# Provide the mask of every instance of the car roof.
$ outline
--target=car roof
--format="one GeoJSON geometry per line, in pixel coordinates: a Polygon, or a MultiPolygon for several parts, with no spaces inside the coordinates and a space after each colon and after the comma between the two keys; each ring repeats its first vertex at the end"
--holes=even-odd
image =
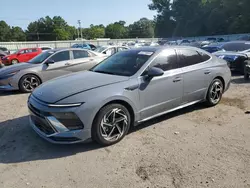
{"type": "Polygon", "coordinates": [[[196,47],[188,46],[183,45],[183,46],[172,45],[170,46],[152,46],[142,47],[131,49],[134,50],[149,51],[155,52],[160,51],[167,49],[189,49],[198,50],[202,50],[196,47]]]}
{"type": "Polygon", "coordinates": [[[74,48],[58,48],[49,50],[48,51],[56,52],[61,51],[72,50],[76,50],[89,51],[88,49],[74,48]]]}
{"type": "Polygon", "coordinates": [[[213,43],[204,47],[204,48],[209,47],[221,47],[228,42],[221,42],[219,43],[213,43]]]}

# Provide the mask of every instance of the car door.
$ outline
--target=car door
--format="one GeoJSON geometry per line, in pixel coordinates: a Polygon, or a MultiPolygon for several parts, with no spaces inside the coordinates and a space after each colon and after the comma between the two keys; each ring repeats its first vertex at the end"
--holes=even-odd
{"type": "Polygon", "coordinates": [[[71,60],[70,65],[68,68],[69,69],[73,72],[76,72],[90,69],[91,68],[98,63],[95,61],[95,57],[94,57],[86,50],[73,50],[73,60],[71,60]]]}
{"type": "Polygon", "coordinates": [[[159,54],[153,61],[149,67],[156,67],[160,68],[164,71],[164,75],[158,77],[154,77],[152,80],[148,80],[146,76],[142,76],[140,79],[141,82],[139,92],[141,108],[141,119],[145,119],[170,110],[175,108],[179,106],[181,102],[183,92],[183,88],[182,69],[178,67],[176,51],[173,49],[166,49],[159,54]]]}
{"type": "Polygon", "coordinates": [[[55,62],[52,64],[43,63],[42,70],[41,74],[43,78],[43,80],[48,80],[54,78],[71,73],[73,72],[69,69],[67,68],[70,66],[69,63],[71,58],[70,57],[70,51],[68,50],[64,50],[66,51],[60,51],[51,56],[47,61],[48,62],[55,62]]]}
{"type": "Polygon", "coordinates": [[[211,57],[208,55],[204,53],[191,49],[178,49],[177,53],[178,53],[179,64],[182,69],[183,75],[183,95],[182,104],[185,104],[202,100],[205,98],[206,92],[209,85],[210,76],[212,71],[207,62],[211,57]]]}
{"type": "Polygon", "coordinates": [[[26,62],[28,59],[28,53],[29,53],[28,49],[24,49],[26,50],[22,50],[17,53],[17,58],[19,62],[26,62]]]}
{"type": "Polygon", "coordinates": [[[25,61],[28,61],[38,55],[38,49],[37,48],[34,48],[26,50],[28,51],[27,56],[27,60],[25,61]]]}

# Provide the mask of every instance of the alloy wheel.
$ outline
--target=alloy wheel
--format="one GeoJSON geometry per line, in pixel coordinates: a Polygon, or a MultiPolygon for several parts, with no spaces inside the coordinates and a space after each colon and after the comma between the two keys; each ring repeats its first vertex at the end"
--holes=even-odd
{"type": "Polygon", "coordinates": [[[212,86],[210,90],[210,94],[209,94],[211,102],[214,104],[216,104],[220,101],[223,91],[223,86],[221,82],[217,81],[215,81],[212,86]]]}
{"type": "Polygon", "coordinates": [[[37,78],[33,76],[28,76],[30,77],[26,77],[23,81],[22,86],[23,84],[23,88],[25,88],[25,90],[30,92],[34,90],[35,88],[39,86],[39,82],[38,78],[37,78]]]}
{"type": "Polygon", "coordinates": [[[122,109],[116,108],[115,108],[105,114],[102,119],[100,129],[102,137],[107,141],[112,142],[116,141],[117,140],[122,137],[127,129],[128,125],[128,118],[126,114],[122,109]]]}

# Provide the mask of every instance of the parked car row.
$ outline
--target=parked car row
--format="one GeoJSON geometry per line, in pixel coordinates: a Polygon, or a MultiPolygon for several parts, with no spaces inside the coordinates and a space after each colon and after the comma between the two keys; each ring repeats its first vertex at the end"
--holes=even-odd
{"type": "Polygon", "coordinates": [[[245,74],[246,67],[244,66],[248,63],[250,55],[250,42],[246,41],[234,41],[230,42],[227,42],[211,44],[201,48],[213,54],[215,54],[214,55],[227,61],[229,66],[231,70],[241,72],[239,73],[245,74]]]}

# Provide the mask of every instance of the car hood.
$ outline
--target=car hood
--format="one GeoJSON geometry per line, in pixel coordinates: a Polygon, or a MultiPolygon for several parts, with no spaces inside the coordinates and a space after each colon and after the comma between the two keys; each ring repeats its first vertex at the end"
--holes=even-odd
{"type": "Polygon", "coordinates": [[[38,65],[35,64],[25,63],[20,63],[13,65],[4,67],[0,69],[0,76],[6,74],[18,71],[29,68],[30,68],[38,65]]]}
{"type": "MultiPolygon", "coordinates": [[[[125,81],[129,79],[129,77],[119,76],[99,73],[88,71],[82,71],[84,72],[80,72],[60,77],[49,81],[39,87],[33,91],[32,95],[43,102],[52,104],[60,101],[61,100],[79,93],[97,88],[108,85],[125,81]]],[[[77,101],[80,102],[85,102],[83,101],[77,101]]],[[[93,97],[95,96],[91,96],[89,97],[93,97]]]]}

